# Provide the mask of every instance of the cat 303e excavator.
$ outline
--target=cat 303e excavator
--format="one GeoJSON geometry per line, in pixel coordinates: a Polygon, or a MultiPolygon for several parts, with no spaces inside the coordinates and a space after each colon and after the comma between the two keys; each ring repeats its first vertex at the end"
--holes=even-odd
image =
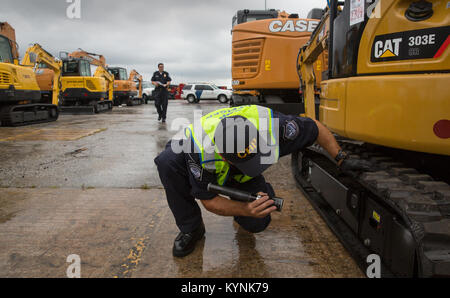
{"type": "Polygon", "coordinates": [[[62,73],[61,102],[60,107],[61,113],[76,114],[92,114],[107,111],[112,109],[113,103],[112,104],[114,78],[106,69],[105,58],[101,55],[87,52],[80,49],[62,57],[63,64],[62,73]],[[91,74],[91,64],[97,66],[96,70],[93,76],[91,74]]]}
{"type": "Polygon", "coordinates": [[[300,51],[297,63],[305,104],[306,116],[318,120],[335,133],[342,148],[352,158],[367,160],[372,170],[344,173],[338,170],[333,159],[317,145],[292,155],[292,166],[298,185],[344,244],[365,269],[369,265],[365,260],[369,254],[377,255],[382,264],[382,276],[421,277],[450,276],[450,98],[448,86],[450,79],[450,17],[448,1],[402,0],[360,1],[351,0],[341,1],[331,0],[310,40],[300,51]],[[320,81],[313,66],[323,52],[329,53],[320,81]],[[320,84],[320,103],[315,103],[315,84],[320,84]]]}
{"type": "Polygon", "coordinates": [[[44,50],[37,43],[28,49],[22,62],[24,65],[19,65],[19,57],[17,45],[15,39],[15,31],[7,22],[0,22],[0,120],[2,126],[15,126],[54,121],[58,119],[58,107],[59,83],[61,62],[44,50]],[[52,103],[43,103],[41,100],[41,93],[35,77],[34,69],[29,66],[34,66],[38,63],[46,64],[50,68],[54,70],[54,78],[52,103]]]}

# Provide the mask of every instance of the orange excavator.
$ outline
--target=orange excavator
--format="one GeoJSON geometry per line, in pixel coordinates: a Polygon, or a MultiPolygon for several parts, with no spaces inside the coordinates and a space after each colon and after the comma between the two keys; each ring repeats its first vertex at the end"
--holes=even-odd
{"type": "MultiPolygon", "coordinates": [[[[299,100],[299,79],[295,67],[292,63],[298,55],[298,49],[306,43],[319,22],[321,15],[321,10],[314,9],[309,12],[307,18],[299,18],[298,14],[289,14],[283,11],[273,9],[267,10],[250,10],[246,9],[237,11],[232,21],[232,81],[233,93],[231,105],[259,104],[289,114],[298,114],[304,112],[304,106],[299,100]]],[[[318,62],[314,65],[319,72],[322,65],[318,62]]]]}
{"type": "Polygon", "coordinates": [[[142,96],[141,92],[140,97],[136,97],[138,93],[136,85],[133,79],[136,76],[132,72],[128,78],[126,68],[120,67],[107,67],[108,71],[114,76],[114,105],[119,106],[117,105],[127,104],[128,106],[139,105],[143,103],[142,96]]]}

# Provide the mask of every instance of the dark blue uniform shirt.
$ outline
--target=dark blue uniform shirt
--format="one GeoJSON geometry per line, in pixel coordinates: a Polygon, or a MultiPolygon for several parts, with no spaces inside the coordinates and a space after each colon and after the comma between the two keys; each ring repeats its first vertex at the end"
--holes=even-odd
{"type": "MultiPolygon", "coordinates": [[[[155,71],[151,79],[152,83],[154,80],[155,82],[158,81],[162,83],[162,84],[166,84],[167,82],[171,82],[172,80],[170,77],[168,72],[164,71],[161,74],[159,71],[155,71]]],[[[156,88],[163,88],[160,86],[156,86],[156,88]]]]}
{"type": "MultiPolygon", "coordinates": [[[[279,147],[280,157],[291,154],[296,151],[312,145],[316,140],[318,136],[318,128],[315,122],[309,118],[299,117],[292,115],[286,115],[273,111],[274,118],[279,118],[279,147]]],[[[205,200],[214,198],[216,194],[207,191],[207,187],[208,183],[217,183],[215,174],[209,172],[201,168],[198,154],[194,154],[184,153],[188,170],[191,187],[191,195],[198,199],[205,200]]],[[[231,167],[229,177],[240,173],[239,170],[230,165],[231,167]]],[[[233,183],[232,178],[229,178],[225,185],[229,186],[233,183]]],[[[257,176],[251,180],[259,178],[257,176]]]]}

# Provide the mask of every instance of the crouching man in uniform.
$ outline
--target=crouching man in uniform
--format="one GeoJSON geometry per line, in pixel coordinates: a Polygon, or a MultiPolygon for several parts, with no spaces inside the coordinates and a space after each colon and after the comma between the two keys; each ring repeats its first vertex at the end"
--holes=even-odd
{"type": "Polygon", "coordinates": [[[248,105],[217,110],[202,117],[200,122],[192,124],[185,129],[185,138],[181,140],[170,140],[165,149],[155,159],[160,178],[165,189],[168,204],[175,218],[176,224],[180,231],[173,244],[173,256],[180,257],[188,255],[195,249],[195,244],[203,237],[205,230],[200,209],[195,199],[199,200],[208,211],[223,216],[232,216],[241,227],[250,232],[257,233],[266,229],[271,220],[270,214],[276,209],[269,197],[275,196],[274,190],[270,184],[266,182],[262,174],[268,167],[277,162],[279,158],[307,147],[316,142],[326,150],[337,162],[339,167],[349,169],[366,169],[369,165],[363,161],[348,158],[341,149],[330,131],[317,121],[307,118],[282,114],[257,105],[248,105]],[[244,202],[229,200],[208,191],[206,186],[210,183],[230,187],[260,195],[261,198],[252,202],[244,202]]]}

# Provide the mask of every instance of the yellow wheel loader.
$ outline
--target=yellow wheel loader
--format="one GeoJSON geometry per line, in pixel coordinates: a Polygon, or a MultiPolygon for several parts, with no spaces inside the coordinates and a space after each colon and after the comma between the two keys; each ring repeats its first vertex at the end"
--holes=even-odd
{"type": "Polygon", "coordinates": [[[59,72],[61,65],[52,55],[45,51],[37,44],[29,48],[24,58],[27,65],[19,65],[17,45],[15,39],[15,31],[7,22],[0,22],[0,120],[2,126],[15,126],[54,121],[58,119],[59,72]],[[37,63],[42,63],[55,70],[54,75],[53,96],[52,103],[43,103],[41,100],[41,92],[36,80],[34,69],[31,67],[37,63]]]}
{"type": "Polygon", "coordinates": [[[336,162],[317,145],[292,155],[292,168],[298,184],[307,197],[363,268],[373,273],[373,260],[380,260],[382,276],[421,277],[450,276],[450,95],[448,86],[450,80],[450,16],[447,2],[418,0],[344,1],[331,0],[310,40],[300,51],[297,64],[304,100],[306,116],[320,121],[334,133],[344,151],[352,158],[365,160],[371,164],[371,171],[343,172],[336,167],[336,162]],[[314,64],[324,52],[328,57],[321,74],[314,69],[314,64]],[[320,85],[320,102],[316,102],[315,85],[320,85]]]}

